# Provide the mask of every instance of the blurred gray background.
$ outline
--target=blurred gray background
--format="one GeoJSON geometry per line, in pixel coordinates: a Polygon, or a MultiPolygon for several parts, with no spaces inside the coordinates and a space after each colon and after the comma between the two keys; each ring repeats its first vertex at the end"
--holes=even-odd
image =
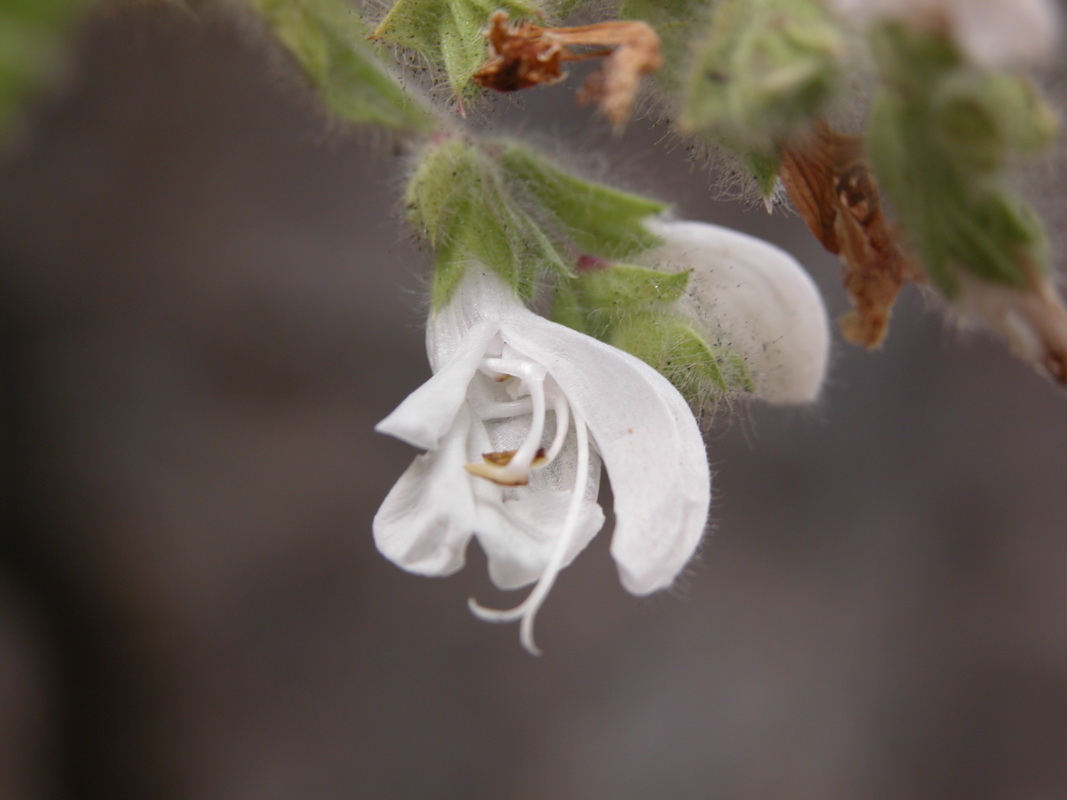
{"type": "MultiPolygon", "coordinates": [[[[416,452],[371,428],[428,375],[419,329],[426,258],[397,219],[404,161],[386,135],[329,124],[275,51],[232,16],[150,6],[100,14],[83,27],[64,82],[42,98],[0,167],[4,531],[0,572],[0,797],[267,800],[354,798],[757,800],[1063,799],[1067,792],[1067,400],[985,338],[960,337],[916,290],[905,293],[884,351],[870,355],[836,342],[832,382],[815,410],[743,407],[720,419],[707,438],[715,475],[714,533],[676,592],[636,600],[620,589],[604,533],[561,578],[538,619],[539,660],[521,650],[516,629],[472,619],[465,600],[511,601],[491,587],[476,545],[462,574],[438,581],[408,575],[378,556],[369,533],[372,513],[416,452]]],[[[490,105],[485,116],[546,142],[561,141],[591,173],[675,201],[682,216],[740,226],[779,241],[809,266],[836,315],[845,309],[835,260],[819,251],[797,219],[712,201],[713,174],[692,165],[664,128],[639,120],[618,138],[590,110],[573,107],[573,82],[490,105]]]]}

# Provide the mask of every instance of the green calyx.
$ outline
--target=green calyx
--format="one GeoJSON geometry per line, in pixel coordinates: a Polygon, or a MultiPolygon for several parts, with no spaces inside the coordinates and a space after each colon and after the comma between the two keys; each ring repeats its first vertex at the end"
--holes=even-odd
{"type": "Polygon", "coordinates": [[[753,391],[753,386],[744,362],[712,347],[693,321],[678,311],[676,303],[683,295],[689,280],[689,272],[670,273],[624,264],[604,264],[581,272],[558,287],[552,314],[553,319],[637,356],[668,378],[693,405],[701,405],[732,390],[753,391]]]}
{"type": "Polygon", "coordinates": [[[1031,208],[1008,187],[1005,174],[1014,157],[1038,151],[1053,139],[1056,120],[1028,83],[1019,77],[986,71],[967,63],[945,38],[890,23],[874,30],[871,43],[886,83],[874,97],[868,129],[868,150],[881,186],[891,200],[931,279],[949,298],[958,294],[960,273],[967,273],[984,281],[1022,288],[1030,284],[1033,273],[1049,269],[1048,241],[1040,221],[1031,208]]]}
{"type": "Polygon", "coordinates": [[[475,89],[471,77],[487,59],[488,49],[484,33],[491,14],[497,10],[504,10],[512,20],[542,14],[543,9],[535,3],[517,0],[397,0],[373,34],[376,39],[417,53],[445,76],[454,95],[459,98],[472,95],[475,89]]]}
{"type": "Polygon", "coordinates": [[[608,258],[628,258],[659,243],[658,238],[649,233],[640,223],[646,217],[661,213],[667,208],[663,203],[578,178],[561,170],[523,146],[510,142],[503,147],[500,163],[520,192],[524,192],[562,228],[566,238],[583,253],[608,258]]]}
{"type": "Polygon", "coordinates": [[[531,300],[539,286],[567,280],[579,258],[612,259],[631,256],[660,242],[640,224],[643,219],[666,208],[660,203],[569,175],[520,144],[507,140],[478,143],[459,136],[428,144],[410,180],[405,198],[412,222],[436,251],[432,297],[435,308],[447,301],[467,266],[481,263],[495,270],[523,297],[531,300]]]}
{"type": "Polygon", "coordinates": [[[414,100],[385,68],[366,40],[368,32],[362,22],[342,0],[246,0],[260,14],[269,29],[294,58],[329,110],[349,122],[378,124],[400,130],[429,131],[433,126],[432,116],[422,104],[414,100]]]}
{"type": "Polygon", "coordinates": [[[425,235],[436,252],[432,298],[435,308],[447,301],[467,266],[479,262],[495,270],[523,297],[530,298],[542,273],[566,274],[567,267],[561,253],[522,204],[515,202],[507,177],[497,160],[488,153],[458,137],[428,148],[409,184],[406,197],[411,220],[425,235]]]}
{"type": "Polygon", "coordinates": [[[605,263],[579,273],[558,288],[552,313],[553,319],[594,337],[610,342],[619,325],[638,314],[644,314],[655,308],[665,309],[681,297],[689,280],[689,272],[667,273],[630,265],[605,263]]]}
{"type": "Polygon", "coordinates": [[[706,36],[699,44],[685,84],[681,120],[682,127],[705,136],[739,154],[775,158],[784,140],[819,114],[839,84],[843,46],[841,34],[822,4],[813,0],[723,0],[714,9],[706,36]]]}

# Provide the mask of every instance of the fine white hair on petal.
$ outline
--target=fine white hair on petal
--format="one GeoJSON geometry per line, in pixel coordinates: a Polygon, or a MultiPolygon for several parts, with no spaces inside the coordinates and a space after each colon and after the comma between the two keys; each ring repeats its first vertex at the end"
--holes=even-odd
{"type": "Polygon", "coordinates": [[[744,358],[759,397],[772,403],[797,404],[810,403],[818,397],[828,369],[830,346],[830,327],[823,299],[808,274],[790,254],[762,240],[724,227],[704,223],[653,218],[645,222],[650,231],[664,240],[664,244],[643,253],[638,260],[646,266],[668,272],[690,270],[689,283],[678,307],[694,319],[709,338],[709,343],[744,358]]]}
{"type": "Polygon", "coordinates": [[[1056,55],[1061,33],[1061,11],[1054,0],[832,0],[842,18],[863,26],[886,20],[897,20],[933,31],[946,33],[974,63],[988,68],[1021,67],[1046,63],[1056,55]]]}

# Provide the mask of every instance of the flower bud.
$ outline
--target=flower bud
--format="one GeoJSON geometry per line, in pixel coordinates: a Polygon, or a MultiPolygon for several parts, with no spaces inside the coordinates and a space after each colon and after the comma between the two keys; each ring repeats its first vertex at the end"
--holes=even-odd
{"type": "Polygon", "coordinates": [[[707,38],[698,49],[687,85],[682,117],[683,127],[707,134],[738,153],[772,156],[791,133],[808,123],[830,97],[838,82],[843,45],[837,29],[820,4],[809,0],[732,0],[718,4],[707,38]]]}
{"type": "Polygon", "coordinates": [[[641,255],[640,263],[665,272],[689,271],[690,279],[677,307],[707,339],[708,345],[743,361],[755,394],[771,403],[800,404],[816,400],[826,376],[830,342],[828,318],[822,298],[808,274],[789,254],[764,241],[726,228],[698,222],[675,221],[660,218],[648,220],[647,227],[666,243],[641,255]]]}

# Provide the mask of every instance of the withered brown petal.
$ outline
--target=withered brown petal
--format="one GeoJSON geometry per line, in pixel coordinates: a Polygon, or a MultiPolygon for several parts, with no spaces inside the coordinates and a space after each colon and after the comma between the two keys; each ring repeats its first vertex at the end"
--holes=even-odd
{"type": "Polygon", "coordinates": [[[838,255],[843,265],[843,281],[853,306],[839,321],[847,341],[870,348],[878,348],[887,334],[892,307],[901,288],[909,281],[922,282],[924,277],[915,262],[907,255],[897,232],[884,217],[877,185],[867,162],[862,138],[836,132],[826,121],[819,121],[805,134],[795,137],[783,149],[780,171],[782,183],[808,228],[828,251],[838,255]]]}
{"type": "Polygon", "coordinates": [[[619,126],[630,118],[641,77],[660,68],[662,64],[659,37],[651,27],[641,21],[612,21],[571,28],[541,27],[524,20],[510,25],[506,12],[497,11],[492,14],[486,35],[490,45],[490,57],[471,78],[477,85],[504,93],[554,83],[567,77],[561,66],[563,62],[606,57],[601,70],[594,74],[580,93],[580,99],[597,103],[609,121],[619,126]],[[575,52],[575,47],[596,49],[575,52]]]}

